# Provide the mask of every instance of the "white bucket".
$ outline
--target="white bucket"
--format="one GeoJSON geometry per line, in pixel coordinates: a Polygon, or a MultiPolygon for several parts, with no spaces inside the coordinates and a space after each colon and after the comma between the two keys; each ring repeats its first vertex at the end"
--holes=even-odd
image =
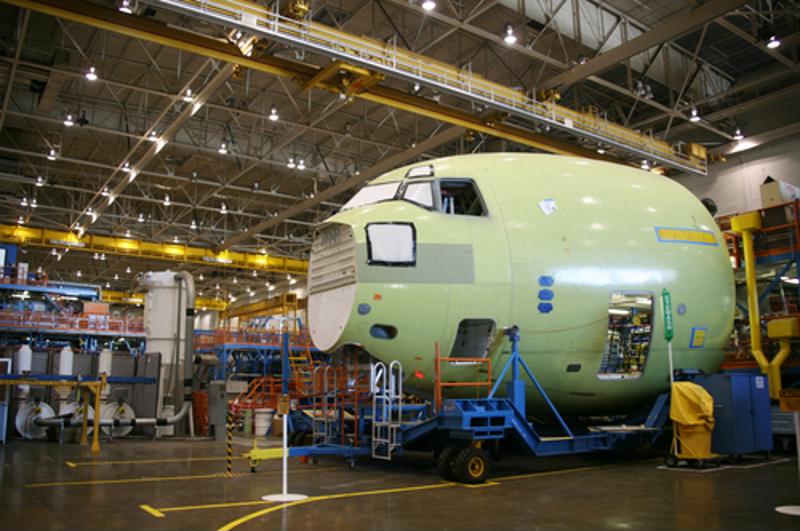
{"type": "Polygon", "coordinates": [[[254,431],[256,436],[265,436],[270,429],[274,410],[266,408],[254,409],[254,431]]]}

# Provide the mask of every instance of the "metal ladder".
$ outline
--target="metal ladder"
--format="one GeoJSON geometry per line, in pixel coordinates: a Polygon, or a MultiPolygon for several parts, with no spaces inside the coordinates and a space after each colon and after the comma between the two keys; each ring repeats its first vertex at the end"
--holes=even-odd
{"type": "Polygon", "coordinates": [[[402,389],[403,372],[401,363],[395,359],[387,366],[382,362],[374,363],[371,367],[371,389],[373,398],[372,411],[372,457],[378,459],[391,460],[393,450],[398,447],[397,435],[402,419],[403,394],[402,389]]]}
{"type": "Polygon", "coordinates": [[[336,385],[335,378],[332,383],[330,376],[333,371],[333,367],[329,365],[318,366],[313,369],[312,381],[317,382],[317,377],[321,377],[320,388],[321,392],[315,392],[313,397],[312,426],[313,444],[316,445],[329,443],[332,439],[333,427],[335,420],[336,406],[335,402],[336,398],[336,385]]]}

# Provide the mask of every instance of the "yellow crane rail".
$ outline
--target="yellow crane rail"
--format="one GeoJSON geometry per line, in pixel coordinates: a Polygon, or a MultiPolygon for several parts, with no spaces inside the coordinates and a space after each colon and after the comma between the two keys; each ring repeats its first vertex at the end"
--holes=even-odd
{"type": "Polygon", "coordinates": [[[306,274],[308,263],[304,260],[259,254],[229,251],[216,252],[212,249],[181,244],[153,242],[123,237],[103,236],[88,234],[79,237],[71,232],[12,225],[0,225],[0,242],[40,247],[62,249],[67,248],[76,251],[116,255],[227,268],[244,269],[273,273],[288,273],[302,275],[306,274]]]}
{"type": "MultiPolygon", "coordinates": [[[[144,304],[145,293],[134,293],[110,290],[101,290],[101,301],[114,304],[141,305],[144,304]]],[[[228,303],[224,300],[220,299],[205,297],[195,297],[195,309],[203,311],[210,310],[223,311],[228,307],[228,303]]]]}

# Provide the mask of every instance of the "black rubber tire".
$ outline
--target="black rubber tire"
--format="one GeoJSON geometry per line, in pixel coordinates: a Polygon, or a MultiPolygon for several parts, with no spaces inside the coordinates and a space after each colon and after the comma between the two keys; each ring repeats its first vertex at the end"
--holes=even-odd
{"type": "Polygon", "coordinates": [[[489,455],[485,450],[473,447],[467,447],[460,451],[454,458],[452,464],[452,470],[458,481],[468,484],[484,483],[489,472],[490,462],[489,455]]]}
{"type": "Polygon", "coordinates": [[[675,455],[670,453],[665,456],[664,461],[665,465],[670,468],[675,468],[678,464],[678,459],[675,455]]]}
{"type": "Polygon", "coordinates": [[[457,479],[452,467],[454,456],[463,449],[463,445],[452,443],[445,446],[439,453],[437,460],[437,469],[442,479],[446,481],[456,481],[457,479]]]}

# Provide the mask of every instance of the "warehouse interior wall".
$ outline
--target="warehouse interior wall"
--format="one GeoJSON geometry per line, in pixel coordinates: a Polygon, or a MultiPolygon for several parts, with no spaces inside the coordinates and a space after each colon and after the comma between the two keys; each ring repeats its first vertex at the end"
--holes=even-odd
{"type": "Polygon", "coordinates": [[[729,155],[726,163],[711,165],[707,176],[701,176],[685,174],[674,179],[700,198],[709,197],[715,201],[718,207],[718,215],[725,215],[743,212],[761,208],[760,186],[768,176],[800,187],[800,136],[794,136],[737,154],[729,155]]]}

